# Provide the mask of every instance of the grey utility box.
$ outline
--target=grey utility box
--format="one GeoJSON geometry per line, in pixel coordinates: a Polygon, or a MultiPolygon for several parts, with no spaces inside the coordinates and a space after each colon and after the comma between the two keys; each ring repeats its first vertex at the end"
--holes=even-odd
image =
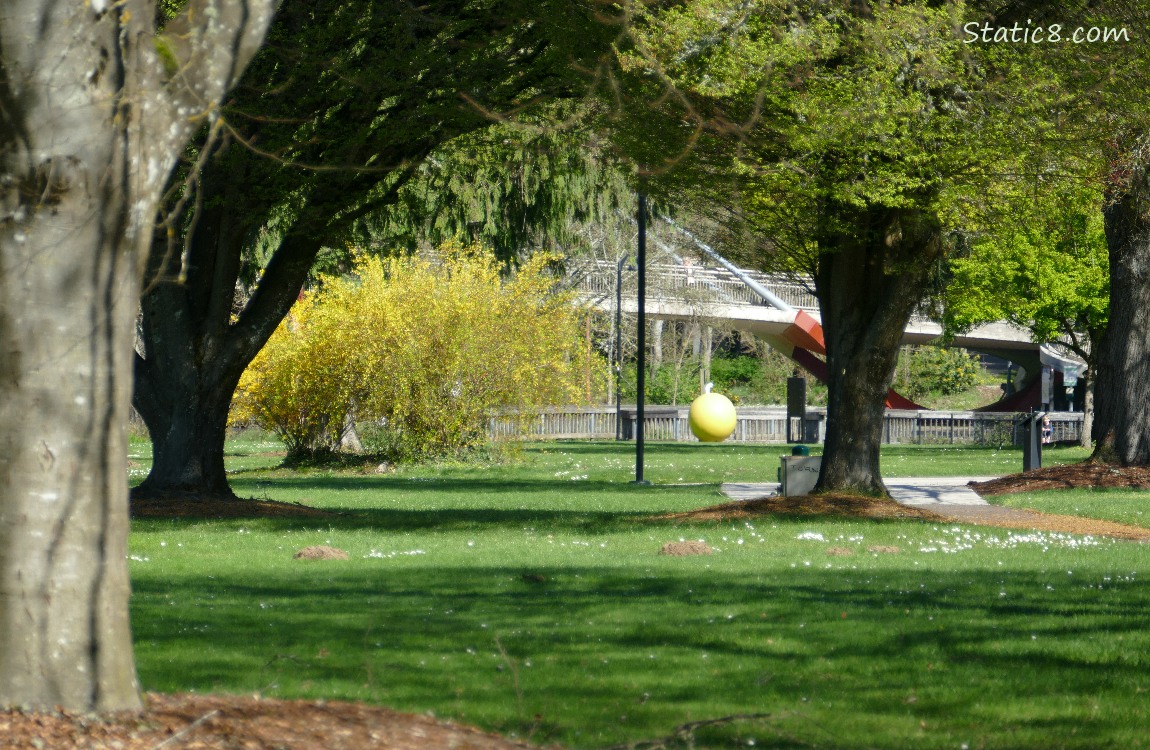
{"type": "Polygon", "coordinates": [[[812,491],[817,481],[821,468],[821,456],[793,456],[781,456],[780,482],[781,482],[780,494],[784,496],[805,495],[812,491]]]}

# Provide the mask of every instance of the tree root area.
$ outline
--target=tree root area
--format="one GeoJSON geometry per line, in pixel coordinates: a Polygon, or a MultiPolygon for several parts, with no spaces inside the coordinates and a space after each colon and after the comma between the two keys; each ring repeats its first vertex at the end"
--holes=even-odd
{"type": "Polygon", "coordinates": [[[944,516],[921,508],[902,505],[891,499],[843,494],[827,493],[807,496],[771,496],[744,501],[735,501],[692,511],[656,516],[654,520],[669,520],[691,522],[707,521],[720,522],[732,520],[747,520],[768,515],[809,517],[818,516],[854,519],[920,519],[930,521],[946,521],[944,516]]]}
{"type": "Polygon", "coordinates": [[[1117,488],[1150,489],[1150,467],[1139,466],[1125,467],[1113,464],[1084,462],[1062,466],[1050,466],[971,485],[974,491],[983,496],[1038,491],[1083,488],[1117,488]]]}
{"type": "Polygon", "coordinates": [[[257,518],[266,517],[277,518],[300,517],[308,518],[329,517],[339,514],[301,504],[268,500],[242,499],[231,496],[217,496],[188,493],[167,493],[142,495],[133,494],[130,500],[130,513],[133,518],[160,518],[164,519],[181,518],[257,518]]]}
{"type": "Polygon", "coordinates": [[[1051,514],[1033,510],[989,505],[940,505],[931,510],[919,507],[903,506],[892,500],[852,495],[819,495],[782,497],[773,496],[744,501],[736,501],[692,511],[657,516],[651,520],[691,522],[722,522],[759,519],[766,517],[818,517],[875,520],[907,519],[938,523],[955,523],[1106,537],[1143,542],[1150,541],[1150,529],[1083,517],[1051,514]]]}
{"type": "Polygon", "coordinates": [[[357,703],[270,700],[257,697],[147,694],[145,711],[117,714],[101,719],[61,712],[37,713],[18,711],[0,712],[0,746],[8,750],[78,749],[89,750],[155,750],[162,748],[189,750],[424,750],[431,748],[450,750],[520,750],[533,747],[457,724],[357,703]]]}

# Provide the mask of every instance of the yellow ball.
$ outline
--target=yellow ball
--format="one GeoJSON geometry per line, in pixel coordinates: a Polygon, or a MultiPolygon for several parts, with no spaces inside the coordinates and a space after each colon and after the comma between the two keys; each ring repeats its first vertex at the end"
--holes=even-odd
{"type": "Polygon", "coordinates": [[[694,399],[689,410],[689,424],[692,432],[701,442],[719,442],[730,436],[735,431],[737,420],[734,405],[727,397],[717,393],[706,393],[694,399]]]}

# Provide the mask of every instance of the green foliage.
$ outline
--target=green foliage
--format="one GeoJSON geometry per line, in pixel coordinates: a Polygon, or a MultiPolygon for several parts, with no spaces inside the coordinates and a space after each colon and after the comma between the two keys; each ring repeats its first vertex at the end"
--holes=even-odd
{"type": "MultiPolygon", "coordinates": [[[[693,357],[686,357],[677,369],[674,365],[665,365],[647,373],[645,380],[645,402],[649,404],[664,405],[676,405],[688,403],[701,393],[699,373],[701,368],[700,359],[693,357]]],[[[625,400],[634,401],[637,393],[637,377],[635,364],[630,363],[623,366],[621,394],[625,400]]]]}
{"type": "MultiPolygon", "coordinates": [[[[794,362],[771,348],[764,346],[755,356],[743,355],[732,357],[717,357],[712,360],[711,380],[716,384],[716,388],[742,403],[760,405],[782,405],[786,403],[787,380],[797,368],[794,362]]],[[[812,376],[804,372],[803,376],[807,378],[807,404],[813,406],[826,406],[826,387],[812,376]]]]}
{"type": "Polygon", "coordinates": [[[456,237],[487,241],[503,253],[503,240],[519,241],[525,229],[567,210],[546,207],[550,165],[567,157],[550,158],[556,149],[535,143],[517,150],[527,163],[521,170],[540,192],[520,194],[513,174],[486,184],[498,168],[515,164],[516,144],[526,139],[513,120],[531,121],[535,133],[551,130],[548,110],[556,101],[579,96],[585,67],[605,49],[612,32],[581,3],[568,0],[491,0],[355,3],[338,0],[282,4],[267,40],[224,105],[224,129],[229,135],[209,163],[224,184],[239,186],[225,197],[208,196],[206,203],[223,201],[244,253],[241,280],[248,285],[274,282],[277,277],[260,275],[274,254],[285,255],[304,238],[328,249],[319,271],[347,270],[346,243],[414,250],[428,237],[433,245],[456,237]],[[445,146],[455,138],[494,127],[513,145],[484,154],[485,145],[445,146]],[[497,166],[469,174],[456,157],[460,151],[497,166]],[[399,190],[411,180],[423,181],[400,201],[399,190]],[[479,220],[476,201],[492,204],[479,220]],[[444,202],[426,194],[444,187],[444,202]],[[365,240],[380,229],[378,246],[365,240]],[[476,220],[483,222],[482,232],[469,231],[476,220]],[[440,148],[444,151],[427,164],[428,155],[440,148]],[[443,172],[456,182],[445,187],[443,172]]]}
{"type": "Polygon", "coordinates": [[[750,385],[760,378],[762,374],[762,363],[758,358],[743,355],[730,358],[724,357],[713,358],[711,364],[711,380],[719,390],[728,390],[738,385],[750,385]]]}
{"type": "Polygon", "coordinates": [[[951,261],[951,279],[945,294],[945,324],[952,333],[994,320],[1007,320],[1030,330],[1034,341],[1049,342],[1069,337],[1075,350],[1089,362],[1093,353],[1088,341],[1097,339],[1106,328],[1109,312],[1109,259],[1102,217],[1102,195],[1099,187],[1063,178],[1059,181],[1037,180],[1031,186],[1015,185],[1013,190],[1003,190],[999,197],[1000,217],[971,239],[968,251],[951,261]]]}
{"type": "Polygon", "coordinates": [[[951,395],[964,391],[978,382],[981,370],[978,360],[964,350],[933,346],[925,346],[903,351],[900,364],[896,369],[895,389],[914,399],[930,394],[951,395]]]}
{"type": "Polygon", "coordinates": [[[372,243],[413,249],[456,239],[490,246],[501,259],[516,258],[531,246],[574,252],[572,230],[587,224],[617,224],[619,213],[633,214],[634,192],[628,173],[586,127],[587,114],[575,105],[559,102],[517,122],[500,122],[458,137],[435,150],[398,194],[396,205],[362,223],[363,236],[372,243]]]}
{"type": "Polygon", "coordinates": [[[652,6],[637,16],[631,46],[622,55],[621,68],[636,76],[636,95],[646,94],[651,104],[622,114],[621,137],[652,168],[652,191],[667,190],[686,202],[701,202],[705,215],[724,215],[712,204],[738,202],[730,217],[751,229],[756,261],[809,269],[815,252],[834,252],[836,241],[864,235],[871,227],[859,224],[859,215],[876,209],[942,211],[953,183],[965,184],[1015,150],[1021,133],[1015,120],[1020,109],[1039,109],[1023,93],[1042,89],[1021,84],[1022,66],[996,65],[988,50],[965,45],[956,30],[971,12],[961,3],[925,3],[774,2],[743,3],[732,0],[695,0],[668,6],[652,6]],[[667,118],[668,131],[658,130],[659,115],[667,118]],[[659,161],[650,132],[665,156],[659,161]]]}
{"type": "Polygon", "coordinates": [[[374,439],[394,459],[420,459],[459,454],[485,442],[487,413],[495,407],[527,408],[578,400],[587,372],[603,372],[601,365],[591,363],[579,337],[579,313],[567,296],[552,294],[553,279],[547,270],[551,258],[541,255],[524,264],[512,278],[504,280],[492,254],[474,247],[447,246],[436,256],[385,260],[360,256],[353,276],[325,278],[320,290],[301,301],[247,370],[237,390],[235,420],[251,420],[282,437],[292,460],[335,452],[352,419],[377,423],[386,429],[374,439]]]}
{"type": "MultiPolygon", "coordinates": [[[[714,385],[714,390],[727,396],[736,404],[761,405],[780,405],[786,403],[786,381],[792,374],[796,366],[794,362],[765,346],[764,351],[756,355],[714,356],[711,361],[710,380],[714,385]]],[[[683,359],[677,375],[673,364],[665,364],[646,376],[645,387],[647,403],[665,405],[688,403],[701,393],[700,378],[702,363],[698,357],[688,356],[683,359]]],[[[623,367],[622,395],[625,400],[634,400],[636,392],[636,372],[634,363],[627,363],[623,367]]],[[[807,398],[809,406],[826,405],[826,387],[808,375],[807,398]]]]}

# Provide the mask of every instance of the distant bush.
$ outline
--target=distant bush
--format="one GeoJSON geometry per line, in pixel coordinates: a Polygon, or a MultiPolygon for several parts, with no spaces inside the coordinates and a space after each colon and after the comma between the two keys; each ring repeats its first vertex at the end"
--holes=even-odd
{"type": "Polygon", "coordinates": [[[977,359],[964,349],[929,346],[923,346],[902,352],[904,360],[896,370],[895,388],[911,398],[918,398],[929,394],[950,395],[964,391],[977,383],[981,372],[981,366],[977,359]]]}
{"type": "Polygon", "coordinates": [[[729,390],[736,386],[747,386],[754,385],[763,379],[764,367],[761,359],[744,355],[731,358],[716,357],[711,360],[711,379],[717,388],[724,390],[729,390]]]}
{"type": "MultiPolygon", "coordinates": [[[[665,364],[652,373],[648,370],[645,380],[645,401],[652,404],[669,405],[688,403],[701,393],[699,373],[700,365],[698,358],[684,358],[677,371],[674,365],[665,364]]],[[[635,399],[637,391],[637,372],[635,363],[629,363],[623,366],[621,393],[624,399],[630,401],[635,399]]]]}
{"type": "Polygon", "coordinates": [[[538,256],[505,281],[492,254],[477,247],[447,246],[436,256],[394,259],[358,258],[351,276],[323,278],[319,291],[301,300],[242,377],[235,401],[234,419],[252,421],[282,437],[291,461],[335,452],[354,419],[375,423],[371,441],[391,458],[402,461],[458,454],[487,441],[487,413],[495,407],[533,407],[578,401],[587,372],[603,373],[602,364],[585,362],[589,355],[579,341],[579,311],[567,296],[553,293],[554,281],[546,269],[552,258],[538,256]]]}

